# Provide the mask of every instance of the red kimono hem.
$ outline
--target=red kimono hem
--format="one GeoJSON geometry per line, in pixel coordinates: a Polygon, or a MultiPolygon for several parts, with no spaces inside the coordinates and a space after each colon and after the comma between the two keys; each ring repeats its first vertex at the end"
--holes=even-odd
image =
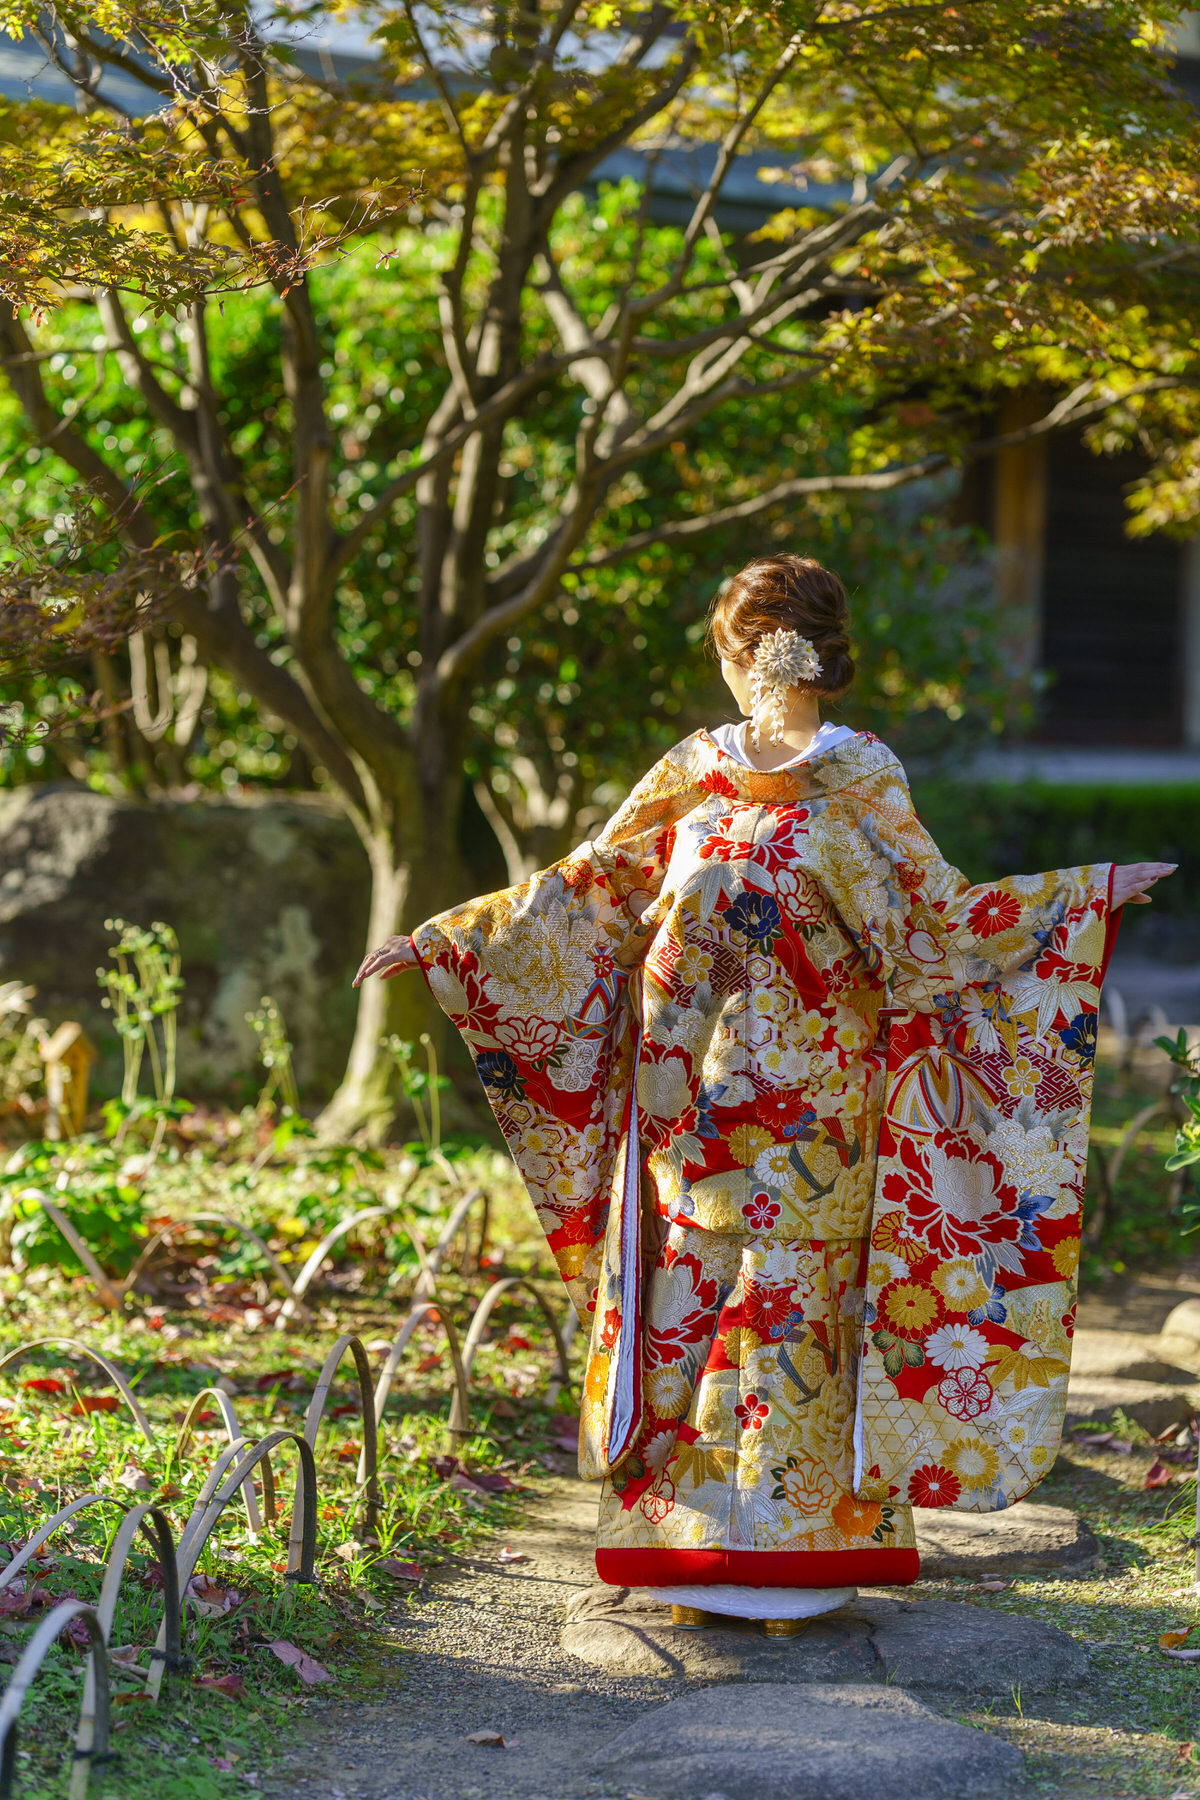
{"type": "Polygon", "coordinates": [[[602,1583],[630,1587],[720,1584],[815,1589],[865,1585],[909,1585],[919,1578],[919,1556],[916,1548],[882,1548],[821,1552],[768,1552],[725,1550],[651,1549],[596,1549],[596,1570],[602,1583]]]}

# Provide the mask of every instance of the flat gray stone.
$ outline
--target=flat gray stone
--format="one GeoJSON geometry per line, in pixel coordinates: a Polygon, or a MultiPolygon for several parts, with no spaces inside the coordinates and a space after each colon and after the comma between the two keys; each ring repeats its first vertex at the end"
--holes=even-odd
{"type": "Polygon", "coordinates": [[[562,1647],[584,1662],[630,1675],[679,1675],[708,1682],[809,1684],[894,1682],[929,1695],[1008,1700],[1015,1688],[1032,1695],[1081,1678],[1088,1666],[1088,1652],[1059,1628],[994,1608],[953,1602],[898,1600],[879,1592],[864,1592],[856,1601],[812,1621],[798,1638],[766,1638],[754,1623],[727,1620],[699,1632],[673,1627],[669,1607],[653,1600],[651,1591],[600,1586],[583,1592],[568,1602],[562,1647]]]}
{"type": "Polygon", "coordinates": [[[908,1601],[865,1591],[851,1610],[869,1624],[871,1642],[883,1679],[931,1697],[1009,1699],[1017,1689],[1024,1695],[1043,1693],[1082,1680],[1090,1663],[1088,1650],[1060,1628],[989,1605],[944,1601],[908,1601]]]}
{"type": "Polygon", "coordinates": [[[1098,1540],[1084,1520],[1068,1508],[1022,1501],[1003,1511],[980,1514],[958,1512],[948,1509],[915,1511],[917,1545],[921,1558],[921,1577],[935,1579],[996,1573],[1010,1575],[1048,1571],[1078,1573],[1095,1565],[1099,1550],[1098,1540]]]}
{"type": "Polygon", "coordinates": [[[1019,1750],[991,1734],[949,1722],[899,1690],[859,1685],[801,1686],[776,1685],[737,1692],[712,1690],[683,1697],[649,1712],[621,1733],[593,1763],[598,1772],[665,1800],[809,1800],[879,1800],[977,1800],[1010,1792],[1022,1776],[1025,1762],[1019,1750]]]}
{"type": "Polygon", "coordinates": [[[1066,1423],[1092,1419],[1106,1420],[1118,1408],[1155,1437],[1173,1424],[1182,1425],[1200,1410],[1200,1392],[1194,1387],[1173,1386],[1146,1381],[1113,1377],[1085,1377],[1072,1375],[1069,1384],[1066,1411],[1066,1423]]]}
{"type": "Polygon", "coordinates": [[[580,1659],[616,1673],[645,1676],[682,1675],[695,1680],[792,1683],[871,1680],[877,1674],[877,1660],[870,1643],[869,1625],[847,1608],[814,1619],[798,1638],[767,1639],[757,1623],[727,1618],[702,1631],[676,1629],[671,1623],[670,1608],[655,1600],[650,1592],[598,1585],[574,1597],[567,1603],[562,1648],[580,1659]]]}

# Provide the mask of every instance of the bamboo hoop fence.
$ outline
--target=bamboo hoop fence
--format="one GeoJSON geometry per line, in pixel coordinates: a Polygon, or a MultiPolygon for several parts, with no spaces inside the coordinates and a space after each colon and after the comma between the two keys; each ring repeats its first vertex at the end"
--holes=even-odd
{"type": "MultiPolygon", "coordinates": [[[[110,1759],[111,1633],[127,1558],[139,1533],[149,1538],[162,1574],[163,1616],[146,1667],[121,1663],[122,1674],[138,1674],[148,1700],[158,1701],[165,1679],[188,1673],[183,1636],[188,1583],[225,1507],[241,1498],[250,1532],[258,1533],[277,1518],[277,1483],[272,1458],[291,1445],[297,1461],[285,1581],[316,1583],[316,1529],[319,1492],[317,1440],[335,1378],[347,1355],[354,1364],[364,1428],[354,1490],[367,1532],[374,1528],[380,1507],[379,1444],[384,1411],[408,1344],[421,1323],[437,1320],[451,1359],[451,1405],[446,1435],[458,1451],[472,1435],[471,1374],[487,1323],[502,1296],[522,1297],[539,1311],[555,1339],[554,1396],[572,1382],[567,1361],[575,1315],[562,1322],[540,1284],[525,1276],[496,1280],[471,1310],[464,1339],[436,1285],[438,1273],[460,1232],[470,1242],[469,1212],[482,1201],[479,1254],[487,1241],[487,1196],[477,1188],[459,1198],[433,1250],[407,1225],[421,1270],[411,1306],[388,1351],[373,1388],[369,1353],[357,1334],[340,1334],[325,1357],[300,1431],[278,1428],[251,1442],[244,1436],[231,1396],[208,1387],[191,1401],[171,1449],[181,1463],[195,1442],[196,1422],[206,1405],[217,1407],[227,1442],[207,1476],[176,1542],[167,1514],[153,1501],[125,1508],[107,1557],[98,1602],[64,1601],[50,1611],[31,1635],[0,1699],[0,1800],[12,1800],[16,1793],[18,1733],[21,1709],[44,1661],[66,1626],[82,1619],[90,1639],[68,1791],[70,1800],[85,1800],[93,1771],[110,1759]],[[261,1505],[253,1477],[261,1470],[261,1505]]],[[[21,1363],[38,1349],[57,1348],[96,1364],[113,1384],[148,1447],[160,1449],[159,1437],[121,1367],[82,1339],[46,1336],[0,1356],[0,1373],[21,1363]]],[[[45,1521],[0,1572],[0,1591],[9,1586],[55,1532],[87,1507],[115,1503],[110,1495],[90,1493],[77,1497],[45,1521]]],[[[297,1310],[331,1246],[363,1220],[392,1212],[390,1206],[365,1209],[340,1222],[314,1250],[294,1283],[266,1252],[293,1308],[297,1310]]],[[[151,1240],[118,1293],[121,1306],[155,1248],[170,1234],[170,1227],[151,1240]]],[[[119,1290],[89,1254],[81,1257],[107,1306],[119,1290]]],[[[256,1235],[222,1215],[198,1215],[182,1224],[217,1221],[253,1239],[256,1235]]],[[[77,1254],[84,1249],[73,1230],[64,1232],[77,1254]]],[[[59,1225],[56,1206],[43,1200],[48,1215],[59,1225]]]]}

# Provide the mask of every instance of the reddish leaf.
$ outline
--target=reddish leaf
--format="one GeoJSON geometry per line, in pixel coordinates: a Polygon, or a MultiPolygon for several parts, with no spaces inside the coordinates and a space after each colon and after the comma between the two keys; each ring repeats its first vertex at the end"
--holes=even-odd
{"type": "Polygon", "coordinates": [[[416,1562],[404,1561],[391,1557],[384,1557],[372,1566],[380,1571],[402,1580],[420,1580],[422,1573],[421,1568],[416,1562]]]}
{"type": "Polygon", "coordinates": [[[523,1336],[515,1332],[510,1331],[502,1347],[507,1350],[531,1351],[535,1348],[532,1343],[523,1336]]]}
{"type": "Polygon", "coordinates": [[[444,1455],[431,1459],[430,1465],[436,1474],[443,1479],[449,1479],[463,1467],[458,1458],[452,1455],[444,1455]]]}
{"type": "Polygon", "coordinates": [[[22,1383],[22,1387],[33,1391],[54,1394],[66,1392],[66,1384],[55,1378],[47,1377],[29,1379],[22,1383]]]}
{"type": "Polygon", "coordinates": [[[219,1415],[210,1409],[205,1409],[194,1420],[195,1425],[202,1428],[219,1423],[219,1415]]]}
{"type": "Polygon", "coordinates": [[[506,1492],[514,1489],[517,1485],[509,1476],[497,1471],[469,1470],[464,1472],[473,1484],[489,1492],[506,1492]]]}
{"type": "Polygon", "coordinates": [[[436,1352],[428,1355],[416,1365],[416,1373],[422,1373],[430,1372],[442,1362],[442,1352],[436,1352]]]}
{"type": "Polygon", "coordinates": [[[197,1685],[219,1693],[231,1699],[242,1699],[245,1694],[245,1681],[243,1675],[231,1672],[216,1676],[204,1676],[199,1678],[197,1685]]]}
{"type": "Polygon", "coordinates": [[[293,1668],[300,1679],[308,1685],[330,1680],[332,1676],[325,1668],[293,1644],[286,1640],[271,1641],[268,1647],[281,1662],[293,1668]]]}
{"type": "Polygon", "coordinates": [[[339,1404],[328,1411],[327,1416],[333,1419],[337,1419],[358,1414],[361,1410],[359,1401],[347,1401],[339,1404]]]}
{"type": "Polygon", "coordinates": [[[337,1460],[340,1462],[357,1461],[361,1453],[362,1447],[360,1443],[351,1441],[343,1445],[337,1452],[337,1460]]]}
{"type": "Polygon", "coordinates": [[[257,1377],[254,1385],[259,1392],[263,1392],[274,1386],[286,1384],[292,1378],[294,1371],[289,1368],[267,1373],[257,1377]]]}
{"type": "Polygon", "coordinates": [[[1173,1480],[1173,1470],[1164,1463],[1157,1457],[1147,1472],[1144,1482],[1144,1489],[1152,1489],[1164,1487],[1173,1480]]]}
{"type": "Polygon", "coordinates": [[[121,1403],[119,1397],[114,1395],[83,1395],[78,1398],[70,1410],[73,1415],[97,1413],[114,1413],[118,1411],[121,1403]]]}
{"type": "Polygon", "coordinates": [[[497,1561],[504,1565],[521,1564],[529,1562],[529,1557],[523,1553],[517,1551],[506,1545],[501,1548],[497,1554],[497,1561]]]}

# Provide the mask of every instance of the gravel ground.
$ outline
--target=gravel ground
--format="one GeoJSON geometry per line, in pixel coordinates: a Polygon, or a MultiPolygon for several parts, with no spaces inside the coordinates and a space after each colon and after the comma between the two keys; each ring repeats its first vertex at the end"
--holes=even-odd
{"type": "Polygon", "coordinates": [[[593,1552],[598,1485],[562,1478],[531,1513],[529,1525],[504,1540],[531,1558],[528,1563],[506,1567],[486,1561],[488,1552],[440,1579],[428,1594],[403,1605],[392,1620],[411,1658],[398,1651],[378,1672],[380,1704],[347,1706],[314,1701],[301,1731],[304,1740],[270,1790],[291,1800],[566,1800],[627,1792],[587,1773],[592,1756],[631,1721],[687,1690],[687,1681],[622,1677],[585,1665],[559,1648],[564,1601],[595,1582],[593,1552]],[[467,1742],[467,1734],[486,1729],[503,1733],[507,1747],[485,1747],[467,1742]]]}

